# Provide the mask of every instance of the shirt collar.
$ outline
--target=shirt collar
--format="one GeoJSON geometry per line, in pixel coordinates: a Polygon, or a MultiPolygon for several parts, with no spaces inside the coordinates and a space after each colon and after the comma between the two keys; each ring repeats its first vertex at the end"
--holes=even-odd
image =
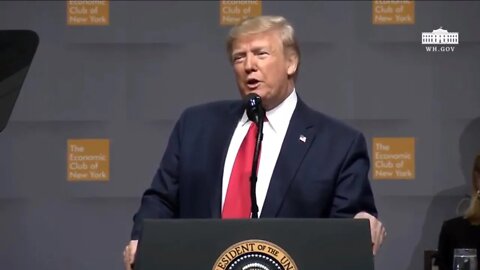
{"type": "MultiPolygon", "coordinates": [[[[269,122],[265,122],[264,125],[268,124],[276,133],[283,129],[287,128],[296,106],[297,102],[297,97],[295,87],[292,92],[284,101],[274,108],[266,112],[266,116],[269,122]],[[285,121],[286,118],[289,121],[285,121]]],[[[243,127],[245,125],[249,122],[249,120],[247,115],[245,111],[240,121],[243,127]]]]}

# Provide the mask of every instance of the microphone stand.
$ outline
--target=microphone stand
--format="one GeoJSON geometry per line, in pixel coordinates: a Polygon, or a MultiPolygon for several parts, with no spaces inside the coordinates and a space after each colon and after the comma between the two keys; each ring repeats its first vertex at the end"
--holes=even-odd
{"type": "Polygon", "coordinates": [[[264,111],[262,109],[257,115],[255,123],[258,127],[256,137],[256,142],[253,160],[251,173],[250,180],[251,184],[250,188],[251,200],[251,214],[253,219],[258,219],[258,211],[259,211],[257,203],[256,194],[257,173],[258,165],[258,160],[260,152],[263,136],[264,111]]]}

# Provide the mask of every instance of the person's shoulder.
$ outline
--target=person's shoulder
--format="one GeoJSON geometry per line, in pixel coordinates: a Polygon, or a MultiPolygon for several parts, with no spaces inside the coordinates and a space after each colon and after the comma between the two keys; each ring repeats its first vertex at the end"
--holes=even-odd
{"type": "Polygon", "coordinates": [[[444,221],[443,226],[447,228],[453,227],[457,227],[461,226],[468,225],[468,222],[463,216],[460,216],[450,219],[444,221]]]}

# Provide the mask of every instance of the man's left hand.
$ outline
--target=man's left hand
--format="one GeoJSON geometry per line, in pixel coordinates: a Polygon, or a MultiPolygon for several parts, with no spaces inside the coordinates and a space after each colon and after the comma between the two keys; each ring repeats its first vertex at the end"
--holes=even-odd
{"type": "Polygon", "coordinates": [[[354,219],[368,219],[370,223],[371,236],[373,247],[373,255],[376,255],[377,252],[386,237],[386,231],[382,223],[375,217],[366,212],[358,212],[354,217],[354,219]]]}

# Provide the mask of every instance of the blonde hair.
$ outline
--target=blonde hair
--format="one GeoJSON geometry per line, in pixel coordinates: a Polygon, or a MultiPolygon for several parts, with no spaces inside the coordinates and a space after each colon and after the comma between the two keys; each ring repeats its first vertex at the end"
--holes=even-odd
{"type": "Polygon", "coordinates": [[[293,26],[282,16],[258,16],[245,19],[233,27],[230,31],[227,40],[227,50],[230,61],[232,61],[231,56],[233,44],[239,37],[273,31],[278,31],[284,48],[284,54],[288,51],[294,52],[298,59],[297,71],[295,75],[298,71],[298,67],[300,63],[300,52],[298,44],[296,40],[293,26]]]}
{"type": "Polygon", "coordinates": [[[472,194],[469,207],[466,211],[464,215],[464,218],[468,220],[473,224],[478,225],[480,224],[480,188],[476,179],[477,178],[476,174],[480,174],[480,155],[477,155],[475,159],[474,164],[472,175],[472,183],[473,187],[472,194]]]}

